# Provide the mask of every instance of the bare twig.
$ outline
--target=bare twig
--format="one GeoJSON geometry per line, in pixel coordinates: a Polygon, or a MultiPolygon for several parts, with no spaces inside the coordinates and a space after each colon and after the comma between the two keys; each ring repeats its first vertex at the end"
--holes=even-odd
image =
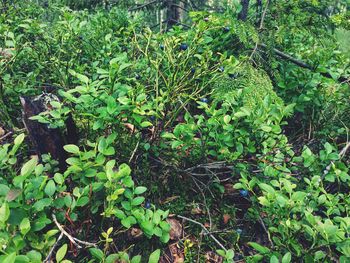
{"type": "Polygon", "coordinates": [[[206,197],[203,191],[196,181],[197,180],[193,177],[191,177],[196,185],[199,191],[200,191],[203,198],[203,202],[205,207],[206,208],[209,220],[209,229],[211,232],[212,224],[212,220],[210,210],[208,206],[206,201],[206,197]]]}
{"type": "Polygon", "coordinates": [[[62,232],[61,233],[54,245],[52,247],[47,257],[45,258],[44,263],[49,262],[50,262],[50,260],[54,251],[57,246],[59,242],[62,238],[65,235],[62,232]]]}
{"type": "MultiPolygon", "coordinates": [[[[277,54],[281,58],[289,61],[300,67],[308,69],[314,71],[315,69],[316,68],[312,66],[303,61],[297,59],[288,54],[281,51],[275,48],[272,48],[272,51],[277,54]]],[[[341,76],[336,80],[343,83],[346,83],[350,81],[350,79],[349,77],[341,76]]],[[[332,78],[332,75],[328,72],[320,72],[321,75],[328,78],[332,78]]],[[[264,44],[262,43],[257,45],[259,46],[257,47],[261,47],[265,49],[268,47],[264,44]]]]}
{"type": "Polygon", "coordinates": [[[132,153],[132,154],[129,159],[129,162],[130,164],[138,148],[140,141],[141,140],[139,140],[136,145],[132,153]]]}
{"type": "Polygon", "coordinates": [[[53,213],[52,217],[54,222],[61,232],[64,235],[76,246],[79,248],[81,248],[81,247],[78,243],[88,246],[91,246],[96,247],[98,246],[94,243],[89,242],[80,240],[76,238],[71,236],[70,234],[66,232],[62,225],[59,224],[57,220],[55,215],[53,213]]]}
{"type": "Polygon", "coordinates": [[[6,134],[1,137],[0,136],[0,141],[4,140],[6,138],[11,135],[12,135],[12,132],[9,132],[6,134]]]}
{"type": "Polygon", "coordinates": [[[269,241],[272,248],[274,248],[274,245],[271,239],[270,234],[265,225],[261,217],[259,215],[258,221],[259,219],[259,222],[266,233],[269,241]]]}
{"type": "MultiPolygon", "coordinates": [[[[263,27],[264,20],[265,18],[269,3],[269,0],[267,0],[265,8],[262,14],[262,16],[260,22],[259,29],[257,30],[261,30],[263,27]]],[[[256,43],[254,48],[249,58],[249,59],[253,59],[252,58],[258,47],[259,41],[259,39],[256,43]]]]}
{"type": "Polygon", "coordinates": [[[210,236],[220,247],[222,249],[226,252],[228,250],[219,242],[221,241],[218,241],[214,235],[212,235],[210,231],[201,223],[189,218],[179,215],[176,216],[184,220],[191,222],[200,226],[201,226],[201,227],[205,233],[206,234],[210,236]]]}
{"type": "Polygon", "coordinates": [[[341,160],[343,158],[350,147],[350,143],[349,141],[341,151],[339,154],[341,160]]]}

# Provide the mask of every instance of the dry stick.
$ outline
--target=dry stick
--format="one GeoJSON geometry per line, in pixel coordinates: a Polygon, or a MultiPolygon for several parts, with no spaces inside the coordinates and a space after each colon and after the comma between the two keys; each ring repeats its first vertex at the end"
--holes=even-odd
{"type": "MultiPolygon", "coordinates": [[[[264,9],[260,22],[259,29],[257,30],[261,30],[263,27],[264,20],[265,18],[269,3],[269,0],[267,0],[265,9],[264,9]]],[[[249,59],[253,59],[252,58],[258,47],[258,42],[260,41],[257,41],[255,45],[254,49],[251,54],[249,58],[249,59]]]]}
{"type": "Polygon", "coordinates": [[[78,239],[74,237],[73,237],[64,230],[63,226],[59,224],[57,220],[55,215],[53,213],[52,217],[54,222],[61,232],[62,233],[76,246],[79,248],[81,248],[81,246],[77,243],[83,244],[87,246],[91,246],[96,247],[98,246],[94,243],[83,241],[78,239]]]}
{"type": "Polygon", "coordinates": [[[140,141],[141,140],[139,140],[136,145],[129,160],[129,162],[130,164],[138,148],[140,141]]]}
{"type": "Polygon", "coordinates": [[[61,233],[54,245],[52,247],[47,257],[45,258],[44,263],[49,262],[50,262],[51,257],[60,240],[61,240],[64,234],[61,231],[61,233]]]}
{"type": "Polygon", "coordinates": [[[0,136],[0,141],[1,141],[11,135],[12,135],[12,132],[8,132],[8,133],[1,137],[0,136]]]}
{"type": "Polygon", "coordinates": [[[208,216],[209,220],[209,229],[211,232],[212,225],[212,221],[211,217],[210,210],[207,204],[205,195],[203,191],[200,187],[196,181],[197,180],[193,177],[191,177],[194,182],[196,185],[199,191],[200,191],[203,198],[203,202],[207,211],[208,216]]]}
{"type": "MultiPolygon", "coordinates": [[[[285,53],[275,48],[273,48],[272,51],[278,55],[278,56],[291,62],[303,68],[305,68],[314,71],[315,69],[316,68],[312,66],[303,61],[297,59],[288,54],[285,53]]],[[[340,83],[341,82],[345,83],[350,81],[350,78],[348,77],[341,76],[337,79],[340,83]]],[[[328,78],[332,78],[331,74],[328,72],[321,72],[320,74],[328,78]]],[[[267,48],[267,45],[266,45],[262,43],[257,45],[265,49],[267,48]]]]}
{"type": "Polygon", "coordinates": [[[191,222],[200,226],[201,226],[201,227],[205,233],[211,237],[226,253],[227,251],[227,250],[211,233],[203,224],[192,219],[179,215],[177,215],[177,217],[187,221],[191,222]]]}
{"type": "Polygon", "coordinates": [[[271,239],[270,234],[265,225],[261,217],[259,215],[259,222],[263,228],[266,233],[268,237],[268,239],[272,248],[274,248],[274,245],[271,239]]]}

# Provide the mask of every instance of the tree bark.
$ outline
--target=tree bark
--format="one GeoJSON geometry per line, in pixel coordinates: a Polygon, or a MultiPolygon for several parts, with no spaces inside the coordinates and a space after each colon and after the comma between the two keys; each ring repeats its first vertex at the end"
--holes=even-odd
{"type": "Polygon", "coordinates": [[[67,143],[77,144],[77,134],[75,125],[72,116],[69,116],[66,122],[66,126],[67,132],[66,136],[57,128],[50,128],[48,124],[40,123],[35,120],[31,120],[30,117],[40,114],[48,109],[50,100],[58,100],[58,98],[51,94],[44,93],[44,94],[37,96],[33,98],[29,97],[20,97],[23,110],[23,121],[36,152],[40,160],[43,154],[50,154],[52,158],[58,161],[60,171],[64,172],[67,168],[66,164],[67,154],[62,147],[67,143]]]}
{"type": "Polygon", "coordinates": [[[249,4],[250,0],[241,0],[242,9],[238,16],[238,19],[244,21],[246,21],[248,14],[249,8],[249,4]]]}
{"type": "Polygon", "coordinates": [[[175,0],[166,0],[166,16],[167,30],[171,29],[172,27],[180,22],[180,17],[181,13],[180,9],[181,9],[179,5],[177,4],[175,0]]]}

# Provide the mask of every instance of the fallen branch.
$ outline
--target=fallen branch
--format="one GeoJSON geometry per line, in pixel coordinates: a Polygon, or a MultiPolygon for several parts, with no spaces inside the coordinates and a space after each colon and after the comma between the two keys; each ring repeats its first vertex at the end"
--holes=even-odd
{"type": "Polygon", "coordinates": [[[61,233],[67,237],[76,247],[81,248],[81,247],[78,243],[88,246],[91,246],[96,247],[98,246],[94,243],[89,242],[80,240],[72,236],[66,232],[62,225],[59,224],[57,220],[55,215],[53,213],[52,217],[54,222],[59,229],[61,233]]]}
{"type": "Polygon", "coordinates": [[[205,233],[206,234],[210,236],[220,247],[222,249],[226,252],[227,252],[227,250],[212,234],[203,224],[192,219],[179,215],[177,215],[177,217],[187,221],[191,222],[200,226],[201,226],[201,227],[205,233]]]}
{"type": "MultiPolygon", "coordinates": [[[[301,60],[295,58],[290,55],[279,50],[275,48],[272,48],[273,52],[277,54],[280,57],[291,62],[300,67],[308,69],[312,71],[315,71],[316,68],[309,64],[301,60]]],[[[347,77],[341,76],[337,79],[339,82],[343,82],[345,83],[350,81],[350,77],[347,77]]],[[[333,78],[331,74],[328,72],[320,72],[321,75],[328,78],[333,78]]],[[[257,46],[264,48],[265,49],[269,48],[264,44],[262,43],[257,46]]]]}

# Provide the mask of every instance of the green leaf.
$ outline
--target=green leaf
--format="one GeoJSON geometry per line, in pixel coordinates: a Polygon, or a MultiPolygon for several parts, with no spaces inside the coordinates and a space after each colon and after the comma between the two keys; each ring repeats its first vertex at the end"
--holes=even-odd
{"type": "Polygon", "coordinates": [[[51,204],[52,200],[50,198],[46,198],[39,200],[36,202],[35,202],[33,206],[34,210],[38,211],[42,211],[43,209],[51,204]]]}
{"type": "Polygon", "coordinates": [[[89,197],[85,196],[82,197],[77,200],[77,207],[82,207],[86,205],[89,201],[89,197]]]}
{"type": "Polygon", "coordinates": [[[5,223],[8,219],[10,215],[10,211],[9,206],[7,202],[4,202],[0,208],[0,222],[5,223]]]}
{"type": "Polygon", "coordinates": [[[153,252],[151,254],[149,258],[148,263],[158,263],[159,261],[161,251],[162,250],[158,249],[153,252]]]}
{"type": "Polygon", "coordinates": [[[137,223],[136,219],[132,216],[128,216],[128,217],[121,220],[122,225],[128,229],[129,228],[133,225],[137,223]]]}
{"type": "Polygon", "coordinates": [[[279,263],[279,262],[278,258],[274,255],[272,255],[270,259],[270,263],[279,263]]]}
{"type": "Polygon", "coordinates": [[[274,194],[275,192],[274,188],[273,187],[269,185],[264,183],[260,183],[259,186],[262,190],[270,194],[274,194]]]}
{"type": "Polygon", "coordinates": [[[248,246],[249,245],[255,249],[257,251],[263,254],[266,254],[270,252],[270,249],[259,244],[255,242],[248,242],[248,246]]]}
{"type": "Polygon", "coordinates": [[[20,226],[20,230],[23,235],[25,235],[29,232],[30,228],[31,228],[29,219],[28,218],[24,218],[21,222],[19,228],[20,226]]]}
{"type": "Polygon", "coordinates": [[[38,162],[38,158],[36,157],[33,158],[24,164],[21,169],[21,176],[24,176],[25,177],[29,175],[34,171],[36,166],[38,162]]]}
{"type": "Polygon", "coordinates": [[[10,190],[10,188],[5,184],[0,184],[0,196],[6,196],[10,190]]]}
{"type": "Polygon", "coordinates": [[[291,261],[291,254],[292,253],[288,252],[283,256],[282,261],[282,263],[290,263],[291,261]]]}
{"type": "Polygon", "coordinates": [[[134,256],[131,260],[131,263],[140,263],[141,261],[141,256],[140,255],[136,255],[138,256],[134,256]]]}
{"type": "Polygon", "coordinates": [[[31,263],[41,263],[42,261],[42,255],[38,252],[34,250],[30,250],[32,251],[29,251],[26,255],[30,260],[31,263]]]}
{"type": "Polygon", "coordinates": [[[79,154],[80,152],[79,147],[73,144],[69,144],[67,145],[66,145],[63,147],[65,151],[73,154],[79,154]]]}
{"type": "Polygon", "coordinates": [[[47,195],[51,197],[52,196],[53,196],[56,190],[56,186],[54,181],[53,180],[49,180],[45,187],[44,191],[47,195]]]}
{"type": "Polygon", "coordinates": [[[266,125],[262,125],[261,128],[262,130],[266,132],[270,132],[272,129],[270,126],[266,125]]]}
{"type": "Polygon", "coordinates": [[[134,191],[135,194],[139,195],[140,194],[144,194],[142,193],[146,192],[147,188],[143,186],[138,186],[140,187],[136,187],[134,191]]]}
{"type": "Polygon", "coordinates": [[[64,183],[64,179],[62,174],[58,173],[55,173],[54,178],[55,182],[60,185],[62,185],[64,183]]]}
{"type": "Polygon", "coordinates": [[[111,96],[109,96],[107,100],[107,111],[109,114],[113,114],[116,110],[117,106],[116,100],[111,96]]]}
{"type": "Polygon", "coordinates": [[[229,259],[233,259],[234,257],[234,251],[231,249],[227,251],[226,254],[226,258],[229,259]]]}
{"type": "Polygon", "coordinates": [[[92,256],[97,259],[101,262],[103,260],[104,256],[104,255],[103,251],[97,248],[90,248],[89,250],[92,256]]]}
{"type": "Polygon", "coordinates": [[[14,252],[8,255],[2,259],[3,261],[1,262],[11,263],[15,263],[16,255],[16,253],[14,252]]]}
{"type": "Polygon", "coordinates": [[[231,120],[231,116],[227,115],[225,115],[224,118],[224,122],[225,124],[229,124],[229,123],[231,120]]]}
{"type": "Polygon", "coordinates": [[[15,145],[19,146],[23,141],[25,137],[25,136],[23,133],[19,135],[15,138],[14,143],[15,145]]]}
{"type": "Polygon", "coordinates": [[[62,245],[60,249],[57,251],[56,255],[56,259],[57,263],[63,260],[66,254],[68,246],[66,245],[68,244],[63,244],[65,245],[62,245]]]}
{"type": "Polygon", "coordinates": [[[133,206],[137,206],[141,204],[143,201],[144,203],[145,198],[143,197],[137,197],[133,199],[131,203],[133,206]]]}
{"type": "Polygon", "coordinates": [[[148,121],[145,121],[143,122],[139,125],[143,128],[149,127],[153,125],[152,123],[148,121]]]}
{"type": "Polygon", "coordinates": [[[86,76],[78,73],[70,69],[68,71],[72,76],[76,77],[82,82],[86,84],[90,83],[89,82],[89,78],[86,76]]]}
{"type": "Polygon", "coordinates": [[[30,261],[30,260],[27,256],[23,255],[17,255],[15,261],[15,263],[29,263],[30,261]]]}

